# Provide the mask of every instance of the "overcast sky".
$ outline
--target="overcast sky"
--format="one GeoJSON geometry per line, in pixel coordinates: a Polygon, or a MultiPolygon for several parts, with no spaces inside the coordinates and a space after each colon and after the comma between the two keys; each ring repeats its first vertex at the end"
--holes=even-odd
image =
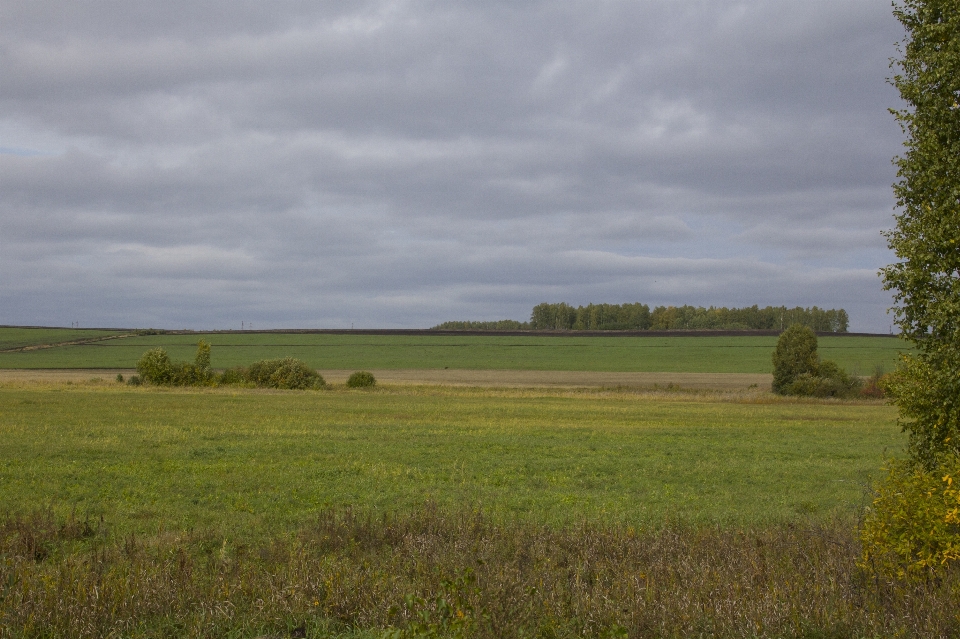
{"type": "Polygon", "coordinates": [[[436,1],[123,1],[2,0],[0,18],[0,324],[189,328],[350,327],[426,327],[452,319],[526,319],[537,302],[844,307],[851,313],[851,330],[888,332],[890,299],[876,272],[893,259],[880,232],[892,225],[894,166],[903,136],[887,109],[898,106],[897,94],[885,81],[902,32],[887,1],[865,0],[436,1]]]}

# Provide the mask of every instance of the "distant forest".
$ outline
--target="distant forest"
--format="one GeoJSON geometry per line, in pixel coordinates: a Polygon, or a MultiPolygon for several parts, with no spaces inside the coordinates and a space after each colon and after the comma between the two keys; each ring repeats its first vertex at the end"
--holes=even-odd
{"type": "Polygon", "coordinates": [[[840,309],[770,307],[760,308],[756,305],[743,308],[676,306],[658,306],[651,311],[648,305],[638,303],[618,304],[592,304],[574,307],[565,303],[541,303],[533,308],[530,320],[526,322],[511,320],[485,321],[448,321],[432,328],[439,330],[685,330],[781,330],[793,324],[801,324],[819,332],[845,333],[848,329],[849,319],[847,311],[840,309]]]}

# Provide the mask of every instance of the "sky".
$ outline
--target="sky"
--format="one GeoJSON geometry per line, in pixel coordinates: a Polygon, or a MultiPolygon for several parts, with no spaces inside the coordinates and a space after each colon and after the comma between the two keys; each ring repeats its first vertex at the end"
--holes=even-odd
{"type": "Polygon", "coordinates": [[[886,1],[854,0],[412,1],[99,1],[3,0],[0,9],[0,324],[211,329],[256,328],[426,328],[447,320],[528,319],[533,305],[544,302],[719,306],[782,305],[847,309],[853,331],[889,333],[891,299],[876,272],[894,259],[881,232],[893,226],[895,157],[904,137],[888,110],[901,104],[886,80],[903,31],[886,1]]]}

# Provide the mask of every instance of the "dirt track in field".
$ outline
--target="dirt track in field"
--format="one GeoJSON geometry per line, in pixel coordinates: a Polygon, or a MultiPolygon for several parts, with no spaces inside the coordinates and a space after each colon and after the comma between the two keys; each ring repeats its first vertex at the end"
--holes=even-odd
{"type": "MultiPolygon", "coordinates": [[[[403,369],[399,370],[371,370],[380,384],[393,385],[441,385],[487,387],[623,387],[642,388],[665,387],[670,385],[694,389],[737,390],[754,386],[768,390],[772,381],[772,374],[608,372],[488,370],[438,369],[425,370],[403,369]]],[[[134,370],[120,369],[46,370],[0,370],[0,382],[78,382],[96,379],[113,380],[119,372],[126,377],[135,374],[134,370]]],[[[328,383],[343,384],[354,370],[321,370],[322,374],[328,383]]]]}

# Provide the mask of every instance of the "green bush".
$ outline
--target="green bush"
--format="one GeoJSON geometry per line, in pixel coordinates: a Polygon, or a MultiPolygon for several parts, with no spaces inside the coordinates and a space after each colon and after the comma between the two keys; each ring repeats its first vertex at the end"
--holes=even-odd
{"type": "Polygon", "coordinates": [[[817,338],[815,333],[808,327],[798,324],[794,324],[784,331],[779,338],[773,356],[773,363],[774,367],[773,392],[780,394],[789,394],[788,389],[800,376],[805,374],[815,376],[819,361],[817,350],[817,338]]]}
{"type": "Polygon", "coordinates": [[[954,454],[941,457],[936,468],[931,470],[919,463],[906,460],[894,460],[889,463],[887,476],[875,485],[874,499],[866,514],[861,532],[863,548],[861,566],[871,573],[888,578],[924,579],[941,575],[960,559],[960,456],[954,454]]]}
{"type": "Polygon", "coordinates": [[[773,357],[774,371],[773,392],[784,395],[823,397],[852,397],[858,393],[862,385],[859,378],[849,375],[834,362],[829,360],[820,360],[817,350],[817,335],[808,327],[796,324],[784,331],[779,338],[773,357]]]}
{"type": "Polygon", "coordinates": [[[820,361],[815,373],[802,373],[792,382],[785,387],[783,394],[788,395],[822,397],[836,397],[840,398],[851,397],[857,395],[863,383],[856,377],[850,376],[834,362],[829,360],[820,361]]]}
{"type": "Polygon", "coordinates": [[[219,385],[243,385],[249,383],[246,369],[242,367],[236,367],[224,370],[215,381],[219,385]]]}
{"type": "Polygon", "coordinates": [[[374,375],[367,371],[357,371],[350,375],[346,383],[347,387],[354,388],[372,387],[376,385],[376,381],[374,375]]]}
{"type": "Polygon", "coordinates": [[[282,363],[269,377],[269,387],[283,389],[302,389],[320,388],[325,386],[325,380],[317,371],[307,366],[304,362],[291,358],[285,358],[282,363]]]}
{"type": "Polygon", "coordinates": [[[137,362],[136,369],[141,380],[150,383],[158,385],[168,385],[172,383],[173,373],[173,368],[172,363],[165,350],[161,346],[156,348],[146,351],[137,362]]]}
{"type": "Polygon", "coordinates": [[[255,362],[246,368],[245,376],[248,381],[259,387],[268,387],[270,376],[282,365],[283,359],[268,359],[266,360],[260,360],[255,362]]]}
{"type": "Polygon", "coordinates": [[[214,376],[210,368],[210,345],[204,341],[200,339],[194,364],[183,362],[173,362],[162,347],[158,347],[145,352],[137,363],[136,368],[142,381],[158,385],[188,386],[208,385],[214,383],[214,376]]]}
{"type": "Polygon", "coordinates": [[[243,374],[244,379],[258,387],[285,389],[300,389],[321,388],[325,386],[325,381],[319,373],[300,360],[288,357],[279,359],[261,360],[250,365],[243,374]]]}

